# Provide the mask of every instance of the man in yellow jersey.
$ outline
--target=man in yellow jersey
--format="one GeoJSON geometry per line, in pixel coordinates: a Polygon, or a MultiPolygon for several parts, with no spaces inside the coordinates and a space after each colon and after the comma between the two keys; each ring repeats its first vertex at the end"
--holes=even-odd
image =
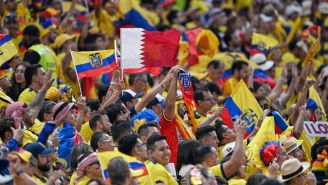
{"type": "Polygon", "coordinates": [[[18,99],[19,102],[25,103],[29,105],[36,96],[38,92],[42,87],[45,77],[46,74],[44,69],[43,68],[40,64],[36,64],[26,68],[24,75],[26,82],[27,87],[20,95],[18,99]]]}
{"type": "Polygon", "coordinates": [[[232,65],[231,69],[232,75],[232,77],[226,80],[224,84],[223,95],[228,97],[237,85],[240,80],[243,79],[245,82],[245,84],[248,80],[249,75],[248,72],[248,63],[247,63],[243,61],[235,61],[232,65]]]}
{"type": "Polygon", "coordinates": [[[205,89],[200,89],[195,91],[194,95],[194,99],[197,105],[196,111],[195,114],[196,121],[197,121],[200,127],[205,126],[210,124],[214,124],[214,120],[221,114],[222,110],[221,108],[218,109],[214,111],[212,115],[210,115],[208,114],[212,107],[216,105],[216,101],[208,89],[204,88],[205,89]]]}
{"type": "Polygon", "coordinates": [[[147,168],[149,169],[152,175],[153,181],[156,184],[174,185],[178,185],[177,181],[176,180],[170,172],[165,168],[168,164],[171,156],[171,152],[169,148],[169,146],[166,141],[166,137],[161,135],[153,135],[148,138],[147,143],[147,151],[149,159],[146,163],[147,168]]]}
{"type": "MultiPolygon", "coordinates": [[[[204,163],[209,169],[213,174],[215,176],[222,176],[227,179],[233,175],[240,167],[242,164],[243,160],[240,160],[245,157],[245,153],[243,145],[243,137],[245,133],[246,129],[246,125],[244,122],[240,122],[239,124],[235,126],[236,132],[236,139],[234,151],[229,161],[225,162],[221,164],[216,164],[213,162],[208,163],[204,163]]],[[[215,131],[215,127],[213,126],[205,126],[198,129],[195,134],[197,139],[201,144],[208,145],[212,146],[214,150],[215,149],[217,148],[219,142],[215,131]]],[[[218,154],[216,150],[215,151],[211,149],[211,153],[214,154],[214,152],[217,156],[218,154]]]]}
{"type": "Polygon", "coordinates": [[[102,152],[109,151],[114,151],[114,147],[115,147],[111,136],[104,132],[97,132],[93,134],[90,141],[90,144],[94,151],[102,152]]]}
{"type": "MultiPolygon", "coordinates": [[[[126,136],[121,139],[118,145],[118,150],[123,153],[127,155],[135,157],[138,161],[145,162],[148,160],[147,148],[146,144],[142,142],[138,135],[134,134],[133,134],[126,136]]],[[[142,178],[138,179],[141,185],[142,184],[154,184],[151,173],[148,168],[148,175],[142,178]]]]}

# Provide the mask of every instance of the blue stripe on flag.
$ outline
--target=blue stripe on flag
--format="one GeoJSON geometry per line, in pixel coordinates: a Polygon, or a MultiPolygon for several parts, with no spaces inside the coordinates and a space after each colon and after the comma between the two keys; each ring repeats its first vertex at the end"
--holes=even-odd
{"type": "Polygon", "coordinates": [[[156,28],[151,25],[150,24],[139,12],[133,9],[130,10],[130,11],[125,14],[125,18],[124,20],[125,24],[128,24],[133,25],[139,28],[142,28],[148,31],[156,31],[156,28]]]}
{"type": "Polygon", "coordinates": [[[1,39],[0,40],[0,46],[1,46],[7,42],[9,42],[11,39],[12,38],[8,35],[7,35],[1,39]]]}
{"type": "Polygon", "coordinates": [[[82,64],[76,66],[77,73],[85,72],[85,71],[101,68],[109,65],[115,62],[115,58],[114,54],[113,54],[108,57],[103,59],[103,63],[102,65],[97,67],[93,67],[90,62],[82,64]]]}
{"type": "Polygon", "coordinates": [[[233,118],[236,116],[240,116],[242,113],[238,106],[235,103],[231,97],[229,96],[226,100],[224,104],[224,105],[227,109],[232,119],[233,118]]]}

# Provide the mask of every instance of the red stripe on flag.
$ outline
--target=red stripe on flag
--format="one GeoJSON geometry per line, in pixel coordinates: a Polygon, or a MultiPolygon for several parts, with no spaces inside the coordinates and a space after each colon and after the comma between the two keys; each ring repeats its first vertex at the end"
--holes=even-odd
{"type": "Polygon", "coordinates": [[[81,80],[81,78],[90,77],[95,77],[100,76],[105,73],[107,73],[118,68],[117,63],[115,63],[115,62],[111,64],[103,67],[101,68],[94,69],[78,73],[78,76],[81,80]]]}
{"type": "Polygon", "coordinates": [[[144,72],[147,72],[151,74],[160,74],[160,67],[149,67],[147,68],[138,68],[124,69],[124,73],[127,74],[132,74],[144,72]]]}

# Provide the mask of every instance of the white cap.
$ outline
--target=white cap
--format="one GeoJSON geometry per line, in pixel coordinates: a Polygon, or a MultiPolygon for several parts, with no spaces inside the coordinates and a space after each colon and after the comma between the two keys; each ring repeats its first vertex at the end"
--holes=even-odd
{"type": "Polygon", "coordinates": [[[260,14],[260,18],[263,22],[267,23],[273,20],[274,19],[270,16],[266,16],[265,14],[260,14]]]}
{"type": "Polygon", "coordinates": [[[298,13],[300,16],[302,12],[302,7],[299,6],[294,4],[292,4],[288,6],[287,7],[285,11],[285,14],[288,16],[294,13],[298,13]]]}
{"type": "Polygon", "coordinates": [[[235,142],[231,142],[231,143],[226,144],[222,150],[221,152],[222,158],[222,159],[224,158],[231,153],[232,153],[235,147],[235,142]]]}
{"type": "Polygon", "coordinates": [[[274,64],[274,62],[270,60],[267,60],[265,54],[261,53],[258,53],[251,56],[250,60],[256,63],[259,66],[256,68],[262,69],[260,70],[266,71],[272,68],[274,64]]]}

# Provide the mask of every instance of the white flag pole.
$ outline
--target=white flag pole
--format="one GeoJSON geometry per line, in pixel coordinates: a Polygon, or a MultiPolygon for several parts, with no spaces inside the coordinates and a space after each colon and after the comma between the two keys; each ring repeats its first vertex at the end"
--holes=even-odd
{"type": "Polygon", "coordinates": [[[77,79],[80,92],[80,99],[82,96],[82,91],[80,81],[77,73],[76,66],[75,61],[74,63],[74,58],[72,52],[72,50],[70,50],[70,52],[73,64],[74,64],[75,68],[75,70],[74,68],[77,79]]]}

